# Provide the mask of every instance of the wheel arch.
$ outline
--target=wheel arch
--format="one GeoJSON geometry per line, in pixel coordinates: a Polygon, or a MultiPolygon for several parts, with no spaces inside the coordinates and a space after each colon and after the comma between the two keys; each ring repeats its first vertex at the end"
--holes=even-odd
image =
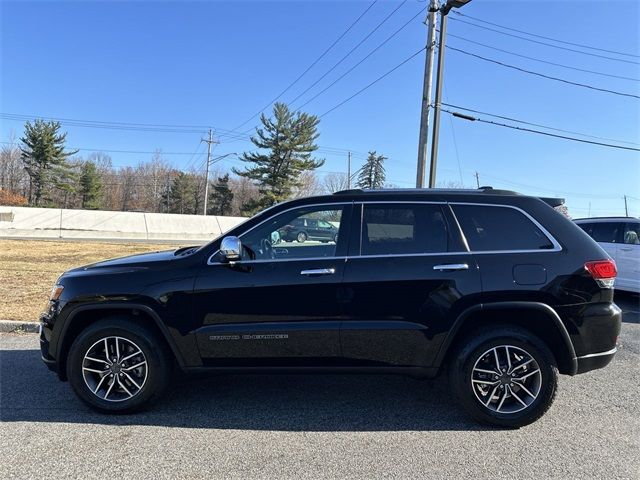
{"type": "Polygon", "coordinates": [[[157,313],[151,307],[142,304],[122,303],[114,304],[88,304],[77,307],[70,313],[64,324],[60,333],[56,353],[58,374],[62,380],[66,380],[66,364],[68,353],[76,337],[90,325],[98,321],[113,315],[124,315],[137,320],[140,324],[149,328],[163,339],[180,367],[184,367],[185,363],[181,354],[166,327],[157,313]]]}
{"type": "Polygon", "coordinates": [[[545,303],[522,301],[504,301],[478,304],[466,309],[458,316],[443,343],[436,358],[436,364],[439,368],[448,363],[449,357],[455,350],[457,346],[475,331],[485,327],[496,325],[514,325],[525,329],[533,333],[546,343],[556,359],[560,373],[571,375],[576,375],[578,368],[575,350],[565,326],[555,310],[545,303]]]}

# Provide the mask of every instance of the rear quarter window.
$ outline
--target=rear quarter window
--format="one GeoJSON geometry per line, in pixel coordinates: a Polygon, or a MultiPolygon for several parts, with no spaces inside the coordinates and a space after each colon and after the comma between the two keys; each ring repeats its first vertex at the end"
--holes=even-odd
{"type": "Polygon", "coordinates": [[[522,250],[539,250],[552,249],[554,245],[550,240],[534,222],[521,212],[515,209],[507,207],[485,205],[451,205],[472,251],[499,251],[522,250]]]}

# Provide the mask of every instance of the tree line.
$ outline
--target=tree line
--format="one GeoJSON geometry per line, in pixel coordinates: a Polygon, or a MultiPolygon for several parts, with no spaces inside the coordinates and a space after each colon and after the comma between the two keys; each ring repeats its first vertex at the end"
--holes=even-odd
{"type": "MultiPolygon", "coordinates": [[[[211,167],[209,188],[205,189],[204,168],[185,171],[172,167],[159,150],[154,153],[151,159],[138,162],[136,166],[115,167],[110,156],[99,151],[85,156],[66,148],[66,135],[58,122],[37,119],[26,123],[24,133],[18,141],[13,137],[0,148],[0,205],[25,205],[41,207],[71,208],[192,214],[203,214],[205,191],[208,190],[207,215],[247,215],[288,199],[343,190],[350,184],[346,174],[330,173],[320,178],[316,170],[324,165],[325,160],[316,156],[319,120],[316,116],[301,112],[292,112],[285,104],[275,103],[271,117],[261,114],[261,125],[251,138],[254,148],[238,157],[242,165],[227,171],[215,165],[211,167]]],[[[364,165],[356,172],[354,186],[362,188],[381,188],[386,185],[385,156],[371,150],[364,165]]]]}

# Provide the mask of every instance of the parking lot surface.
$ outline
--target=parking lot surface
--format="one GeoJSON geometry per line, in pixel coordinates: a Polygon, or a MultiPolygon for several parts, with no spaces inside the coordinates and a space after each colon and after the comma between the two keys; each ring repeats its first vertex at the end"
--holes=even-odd
{"type": "Polygon", "coordinates": [[[76,399],[69,386],[47,371],[39,358],[37,335],[0,335],[0,478],[432,478],[516,478],[520,479],[577,478],[640,479],[640,320],[638,296],[626,296],[616,299],[625,312],[619,351],[610,367],[575,377],[561,377],[558,395],[552,409],[537,423],[514,431],[479,426],[450,401],[445,380],[426,381],[392,376],[277,375],[273,376],[211,376],[178,380],[165,399],[143,413],[121,416],[95,414],[76,399]]]}

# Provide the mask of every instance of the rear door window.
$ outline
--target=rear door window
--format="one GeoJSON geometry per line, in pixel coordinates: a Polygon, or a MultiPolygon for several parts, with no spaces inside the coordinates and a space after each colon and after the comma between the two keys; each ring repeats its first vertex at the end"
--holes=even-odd
{"type": "Polygon", "coordinates": [[[431,204],[364,204],[361,238],[361,255],[398,255],[448,252],[449,236],[446,221],[440,206],[431,204]]]}
{"type": "Polygon", "coordinates": [[[458,205],[452,207],[464,233],[471,251],[496,251],[537,250],[552,249],[553,245],[551,241],[533,221],[521,212],[513,208],[508,207],[484,205],[458,205]]]}
{"type": "Polygon", "coordinates": [[[597,242],[606,243],[617,243],[623,228],[623,224],[619,222],[595,222],[582,225],[579,226],[597,242]]]}

